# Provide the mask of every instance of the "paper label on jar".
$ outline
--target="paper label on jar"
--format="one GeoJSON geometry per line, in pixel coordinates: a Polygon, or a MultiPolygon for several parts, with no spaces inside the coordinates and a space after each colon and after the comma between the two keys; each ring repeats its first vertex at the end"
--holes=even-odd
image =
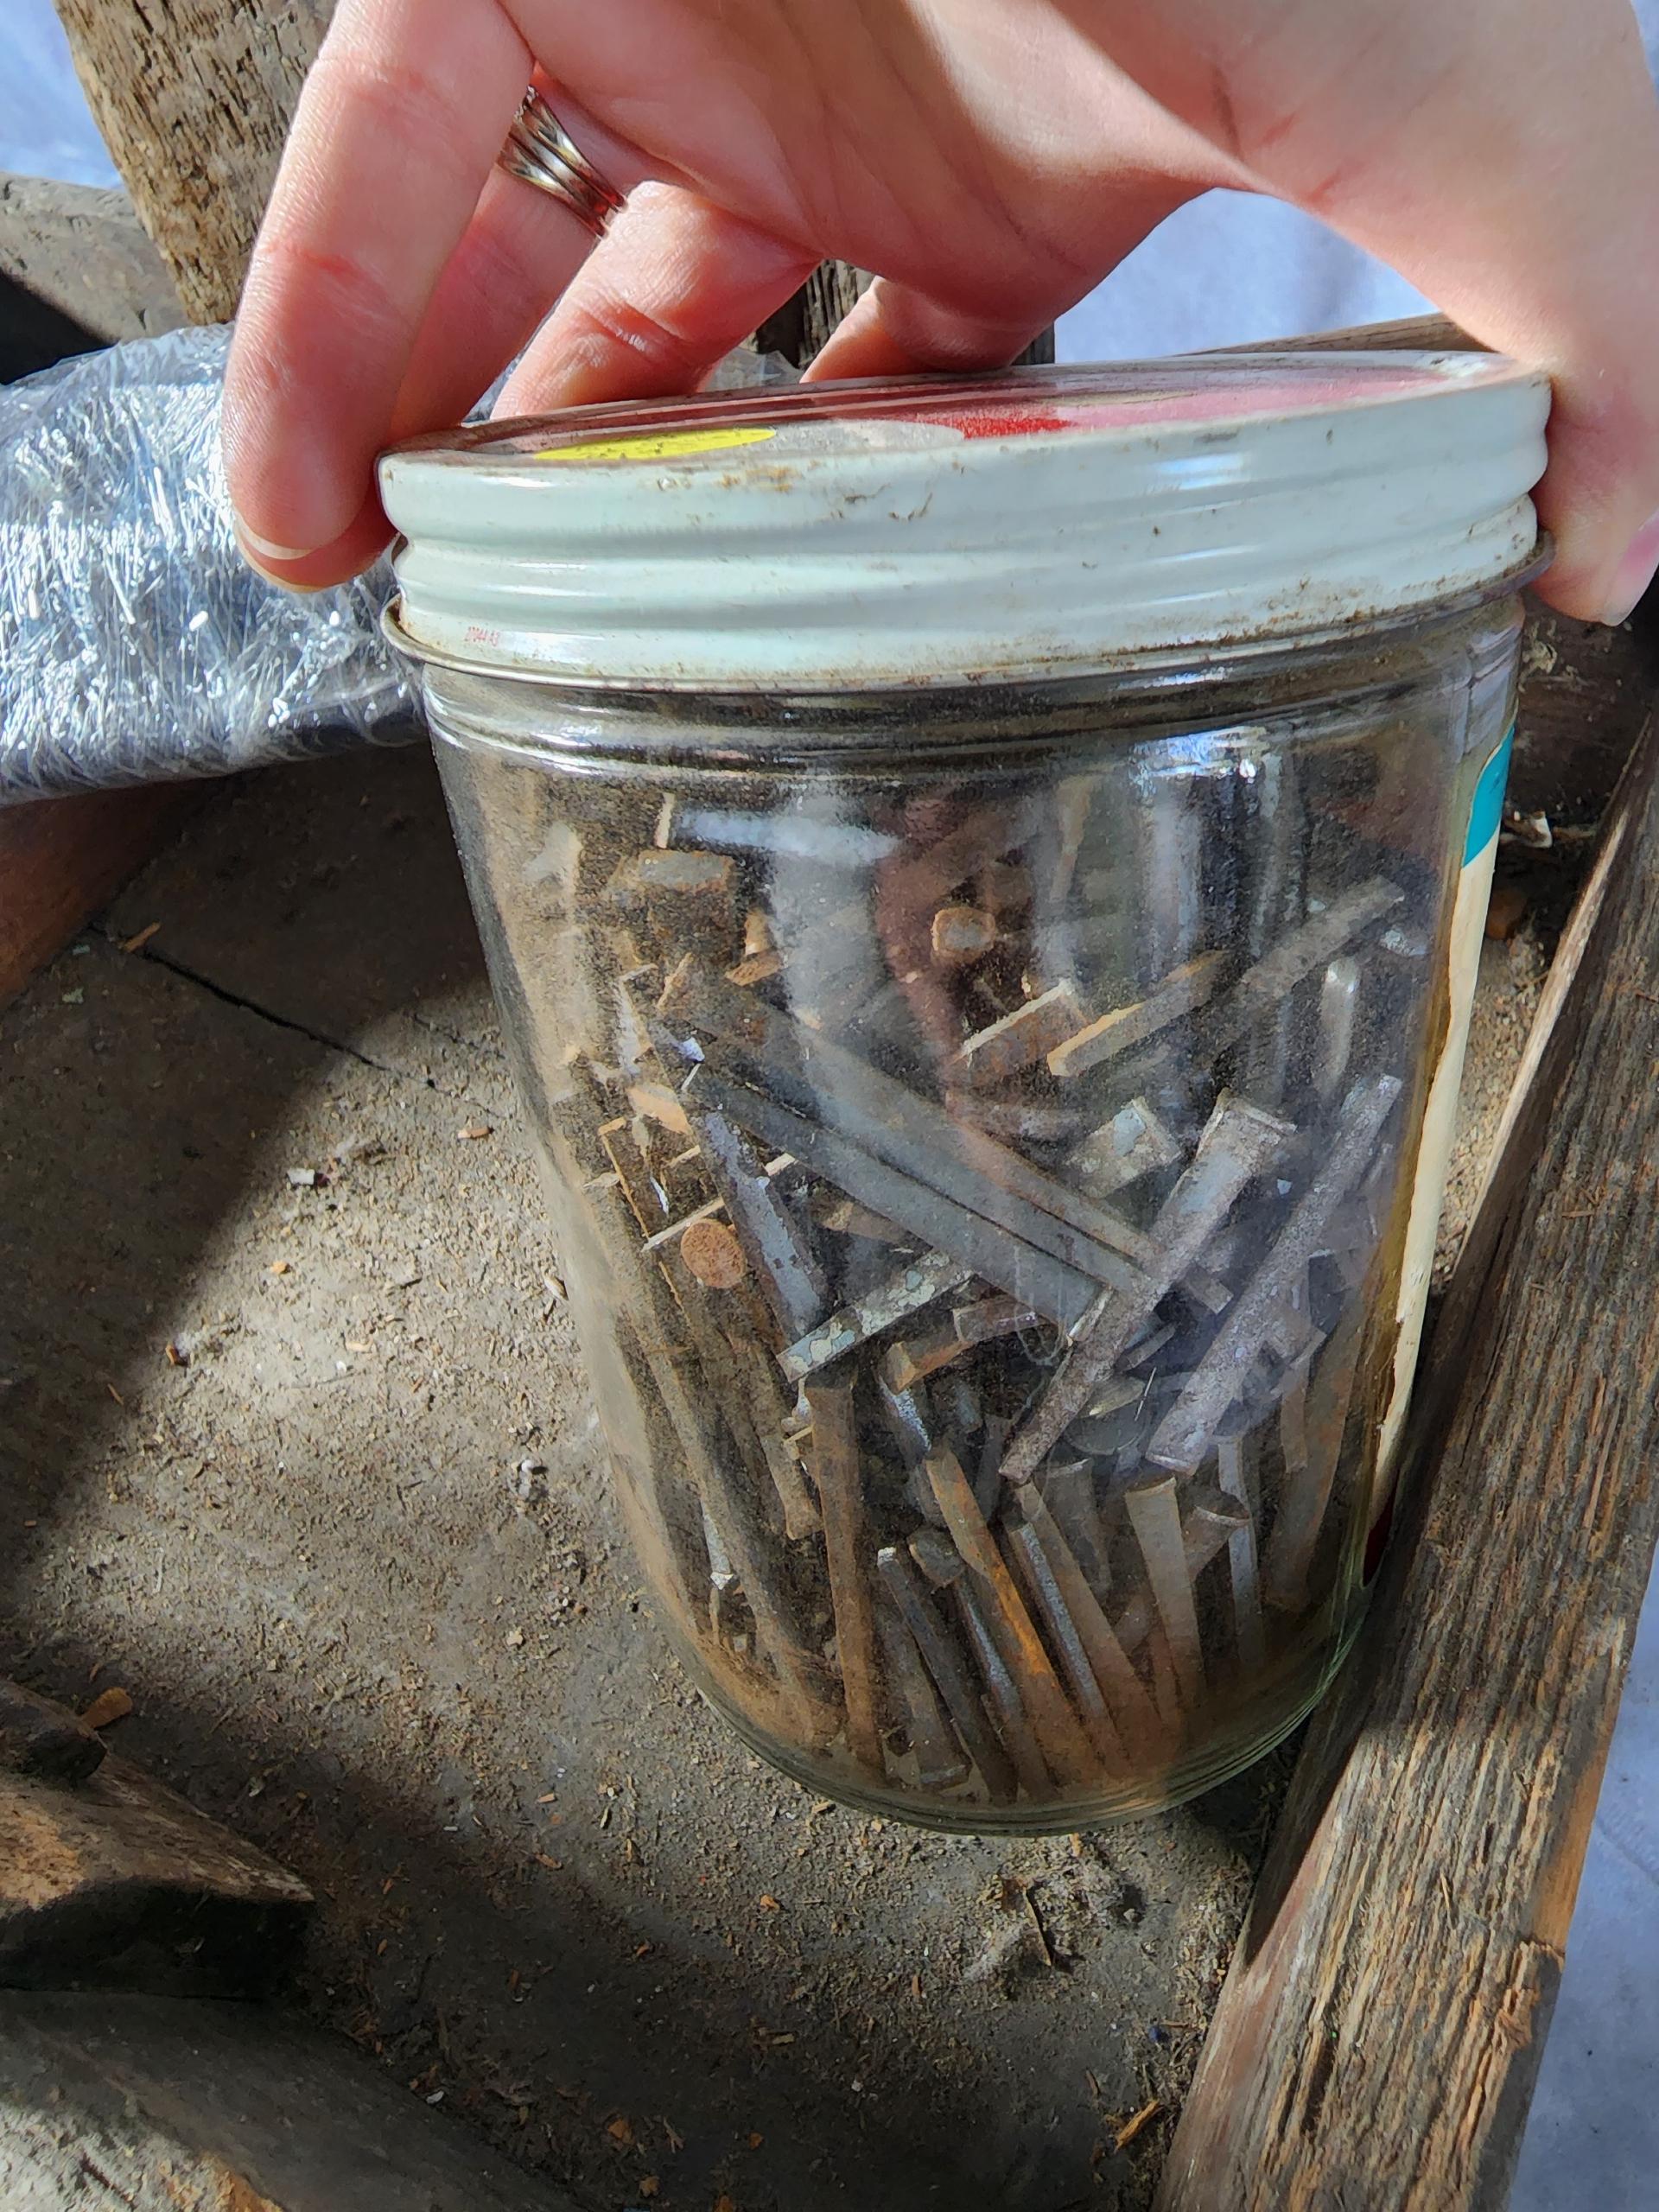
{"type": "Polygon", "coordinates": [[[1513,726],[1481,771],[1473,797],[1452,914],[1448,952],[1446,1033],[1427,1096],[1401,1278],[1394,1387],[1381,1427],[1378,1459],[1379,1486],[1372,1519],[1379,1518],[1392,1492],[1393,1462],[1406,1415],[1420,1349],[1449,1163],[1455,1134],[1458,1098],[1468,1038],[1514,734],[1513,726]]]}
{"type": "Polygon", "coordinates": [[[658,460],[750,446],[772,440],[778,435],[772,426],[728,426],[702,429],[685,429],[633,435],[613,439],[595,439],[537,450],[534,459],[581,461],[658,460]]]}

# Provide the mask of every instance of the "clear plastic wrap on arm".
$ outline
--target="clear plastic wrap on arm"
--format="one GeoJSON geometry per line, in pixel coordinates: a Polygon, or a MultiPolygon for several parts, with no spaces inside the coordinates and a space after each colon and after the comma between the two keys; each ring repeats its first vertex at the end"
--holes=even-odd
{"type": "Polygon", "coordinates": [[[386,563],[340,589],[301,597],[266,584],[245,564],[234,540],[219,445],[219,397],[230,332],[222,328],[185,329],[68,361],[0,391],[0,804],[87,787],[220,773],[369,742],[405,742],[422,728],[410,690],[378,625],[391,582],[386,563]]]}

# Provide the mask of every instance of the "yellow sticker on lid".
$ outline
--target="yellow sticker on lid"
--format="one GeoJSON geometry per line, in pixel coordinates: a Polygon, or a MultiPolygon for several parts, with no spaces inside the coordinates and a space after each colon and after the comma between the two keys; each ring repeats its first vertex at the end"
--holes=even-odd
{"type": "Polygon", "coordinates": [[[583,461],[624,460],[656,460],[747,446],[768,441],[777,434],[770,426],[728,427],[716,429],[671,431],[582,442],[539,450],[532,456],[538,459],[583,461]]]}

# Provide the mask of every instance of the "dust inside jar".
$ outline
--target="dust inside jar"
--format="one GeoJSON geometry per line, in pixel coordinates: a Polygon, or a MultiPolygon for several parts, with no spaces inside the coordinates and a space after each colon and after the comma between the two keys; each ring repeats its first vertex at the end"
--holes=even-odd
{"type": "MultiPolygon", "coordinates": [[[[775,557],[776,503],[737,514],[759,463],[750,438],[722,493],[706,442],[688,451],[687,482],[728,535],[720,546],[671,545],[655,582],[594,583],[613,626],[645,620],[630,592],[694,602],[719,564],[756,566],[719,580],[755,633],[776,623],[766,684],[671,682],[660,665],[602,686],[588,669],[464,666],[429,640],[425,680],[442,768],[522,1090],[550,1168],[550,1192],[625,1509],[664,1623],[703,1688],[753,1744],[810,1786],[946,1828],[1052,1827],[1169,1802],[1230,1773],[1294,1725],[1332,1676],[1361,1618],[1423,1214],[1438,1209],[1435,1103],[1461,1049],[1455,980],[1476,802],[1500,755],[1515,681],[1516,559],[1389,618],[1174,652],[1144,627],[1124,652],[1086,642],[1064,673],[1003,670],[1015,639],[961,642],[990,667],[937,665],[906,690],[862,630],[834,685],[803,610],[852,621],[807,547],[775,557]]],[[[1134,428],[1134,392],[1052,371],[974,386],[1004,452],[1046,438],[1071,470],[1145,446],[1167,497],[1170,430],[1134,428]],[[1007,432],[1012,391],[1039,428],[1007,432]]],[[[894,406],[894,436],[767,395],[773,470],[870,459],[944,496],[957,496],[963,441],[937,437],[939,386],[894,406]]],[[[577,552],[606,508],[574,442],[533,431],[572,499],[577,552]]],[[[394,469],[387,497],[411,540],[402,622],[420,649],[421,508],[399,513],[394,469]]],[[[1306,438],[1355,402],[1308,371],[1306,438]]],[[[1217,416],[1179,415],[1189,461],[1217,416]]],[[[1400,404],[1443,392],[1427,368],[1400,404]]],[[[1282,422],[1284,367],[1262,420],[1282,422]]]]}

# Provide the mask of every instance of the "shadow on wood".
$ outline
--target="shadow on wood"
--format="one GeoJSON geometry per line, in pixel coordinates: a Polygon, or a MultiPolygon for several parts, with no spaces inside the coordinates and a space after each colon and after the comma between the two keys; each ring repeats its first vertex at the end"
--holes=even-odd
{"type": "Polygon", "coordinates": [[[9,1997],[0,2021],[0,2180],[7,2204],[40,2212],[571,2212],[571,2200],[553,2184],[520,2174],[454,2122],[384,2075],[346,2041],[262,2007],[168,1999],[37,1995],[9,1997]]]}
{"type": "Polygon", "coordinates": [[[12,1722],[0,1743],[0,1984],[7,1988],[138,1988],[158,1995],[257,1995],[290,1955],[310,1893],[303,1883],[262,1852],[124,1760],[105,1758],[102,1745],[65,1709],[7,1684],[4,1709],[12,1722]]]}

